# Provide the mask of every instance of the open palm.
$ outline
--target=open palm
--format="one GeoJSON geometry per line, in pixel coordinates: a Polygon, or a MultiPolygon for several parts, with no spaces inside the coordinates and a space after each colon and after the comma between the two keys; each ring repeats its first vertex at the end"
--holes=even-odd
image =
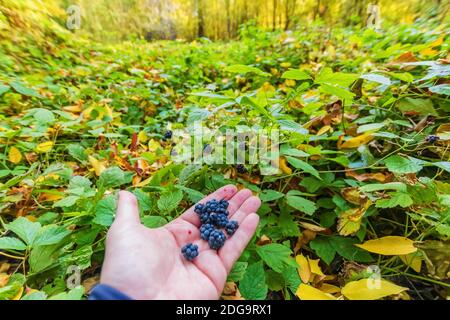
{"type": "Polygon", "coordinates": [[[101,283],[109,285],[136,299],[218,299],[224,287],[227,276],[235,262],[239,257],[253,235],[259,222],[259,216],[255,213],[260,205],[260,200],[251,194],[251,190],[245,189],[238,192],[234,185],[226,185],[203,199],[200,204],[212,199],[224,199],[229,200],[229,219],[238,221],[240,227],[233,236],[226,241],[224,246],[218,251],[210,249],[207,242],[201,239],[199,230],[200,220],[192,207],[176,219],[164,226],[156,229],[150,229],[140,223],[137,201],[133,194],[126,191],[120,191],[115,220],[107,235],[105,259],[103,265],[101,275],[101,283]],[[191,262],[187,261],[181,254],[181,247],[190,242],[197,244],[199,248],[199,255],[191,262]]]}

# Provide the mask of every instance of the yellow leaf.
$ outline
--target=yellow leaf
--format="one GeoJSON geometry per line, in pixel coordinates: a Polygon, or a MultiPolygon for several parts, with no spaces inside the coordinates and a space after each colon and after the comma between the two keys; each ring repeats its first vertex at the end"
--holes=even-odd
{"type": "Polygon", "coordinates": [[[338,222],[337,228],[340,235],[346,236],[352,234],[356,232],[360,229],[361,224],[361,220],[365,213],[372,203],[370,200],[366,200],[366,202],[359,208],[353,208],[341,213],[338,222]]]}
{"type": "Polygon", "coordinates": [[[434,56],[440,53],[438,52],[440,51],[435,50],[432,48],[427,48],[420,51],[421,56],[422,55],[427,56],[434,56]]]}
{"type": "Polygon", "coordinates": [[[138,139],[139,143],[146,143],[144,142],[148,141],[148,137],[146,133],[144,132],[146,131],[140,131],[138,135],[138,139]]]}
{"type": "Polygon", "coordinates": [[[416,253],[411,253],[413,254],[403,255],[399,256],[400,258],[404,263],[415,271],[419,273],[421,271],[422,263],[422,257],[421,257],[416,253]]]}
{"type": "Polygon", "coordinates": [[[316,135],[318,136],[324,134],[330,130],[331,128],[331,126],[329,125],[325,125],[325,126],[318,130],[317,134],[316,135]]]}
{"type": "Polygon", "coordinates": [[[340,293],[341,289],[338,287],[327,283],[323,283],[320,288],[321,291],[327,293],[340,293]]]}
{"type": "Polygon", "coordinates": [[[311,272],[310,268],[309,263],[306,257],[301,254],[296,256],[296,261],[300,268],[299,268],[298,272],[303,283],[308,283],[311,276],[311,272]]]}
{"type": "Polygon", "coordinates": [[[348,140],[343,142],[340,146],[338,146],[339,149],[352,148],[356,148],[369,142],[373,139],[373,137],[371,133],[367,132],[365,133],[360,135],[349,139],[348,140]]]}
{"type": "Polygon", "coordinates": [[[319,263],[320,259],[313,260],[308,258],[309,265],[311,272],[311,273],[319,275],[324,275],[319,265],[319,263]]]}
{"type": "Polygon", "coordinates": [[[44,153],[49,152],[52,148],[54,143],[51,141],[48,141],[38,144],[35,151],[40,153],[44,153]]]}
{"type": "Polygon", "coordinates": [[[10,300],[20,300],[20,299],[22,296],[24,289],[25,288],[21,287],[17,294],[10,300]]]}
{"type": "Polygon", "coordinates": [[[8,274],[4,273],[0,273],[0,288],[2,288],[7,285],[8,282],[10,277],[8,274]]]}
{"type": "Polygon", "coordinates": [[[342,288],[341,293],[347,298],[351,300],[374,300],[378,299],[395,294],[398,294],[408,289],[408,288],[395,285],[395,284],[380,278],[381,279],[362,279],[357,281],[353,281],[348,283],[342,288]]]}
{"type": "Polygon", "coordinates": [[[336,300],[336,298],[330,294],[323,292],[320,290],[308,285],[301,283],[296,292],[296,295],[302,300],[336,300]]]}
{"type": "Polygon", "coordinates": [[[91,156],[88,156],[88,159],[91,165],[94,169],[96,175],[99,176],[106,168],[104,164],[98,160],[91,156]]]}
{"type": "Polygon", "coordinates": [[[18,164],[22,159],[22,155],[21,153],[16,147],[12,146],[9,150],[8,158],[10,162],[15,163],[13,164],[18,164]]]}
{"type": "Polygon", "coordinates": [[[286,165],[286,159],[284,157],[280,157],[279,160],[279,167],[282,171],[283,173],[288,174],[292,174],[292,169],[286,165]]]}
{"type": "Polygon", "coordinates": [[[412,253],[417,251],[417,248],[413,246],[414,241],[404,237],[398,236],[387,236],[382,238],[367,241],[362,244],[355,244],[359,247],[370,252],[385,255],[404,255],[412,253]]]}

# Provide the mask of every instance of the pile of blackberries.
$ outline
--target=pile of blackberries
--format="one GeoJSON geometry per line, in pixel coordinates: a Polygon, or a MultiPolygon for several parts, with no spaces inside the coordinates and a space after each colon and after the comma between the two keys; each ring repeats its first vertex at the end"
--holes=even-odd
{"type": "MultiPolygon", "coordinates": [[[[227,209],[229,204],[227,200],[223,199],[219,201],[215,199],[213,199],[203,204],[197,204],[193,210],[198,214],[201,222],[200,235],[203,240],[207,241],[211,249],[218,250],[223,246],[226,240],[225,233],[220,229],[224,229],[229,236],[233,235],[239,226],[237,221],[232,221],[228,220],[228,215],[229,213],[227,209]]],[[[198,254],[198,246],[190,243],[182,248],[182,253],[187,260],[192,261],[198,254]]]]}

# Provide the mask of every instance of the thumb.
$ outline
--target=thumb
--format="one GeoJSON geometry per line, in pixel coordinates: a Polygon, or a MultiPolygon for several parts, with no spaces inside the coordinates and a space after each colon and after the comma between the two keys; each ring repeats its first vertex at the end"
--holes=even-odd
{"type": "Polygon", "coordinates": [[[140,219],[137,200],[135,196],[131,193],[127,191],[119,191],[118,202],[114,223],[115,225],[121,225],[140,224],[140,219]]]}

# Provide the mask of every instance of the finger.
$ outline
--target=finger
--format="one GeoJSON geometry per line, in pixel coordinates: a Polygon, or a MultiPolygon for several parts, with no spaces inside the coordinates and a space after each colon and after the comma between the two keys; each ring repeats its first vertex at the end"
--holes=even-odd
{"type": "Polygon", "coordinates": [[[216,288],[219,297],[222,292],[223,288],[227,278],[228,273],[223,264],[216,251],[211,249],[201,248],[199,244],[199,254],[193,261],[197,268],[205,274],[214,284],[216,288]]]}
{"type": "Polygon", "coordinates": [[[240,256],[255,232],[259,221],[259,216],[255,213],[250,213],[243,221],[233,236],[227,240],[222,248],[217,252],[228,274],[230,272],[232,267],[236,261],[240,256]]]}
{"type": "MultiPolygon", "coordinates": [[[[204,203],[212,199],[216,199],[219,200],[224,199],[228,200],[232,198],[235,193],[237,192],[237,188],[233,185],[230,184],[223,187],[219,189],[213,193],[202,199],[199,203],[204,203]]],[[[194,209],[195,205],[194,205],[185,212],[178,218],[180,218],[198,227],[200,226],[200,220],[198,216],[194,211],[194,209]]]]}
{"type": "Polygon", "coordinates": [[[251,196],[252,196],[252,192],[248,189],[243,189],[238,192],[230,199],[228,208],[229,216],[230,216],[235,213],[246,200],[251,196]]]}
{"type": "Polygon", "coordinates": [[[240,224],[245,218],[248,214],[257,212],[261,204],[261,200],[257,197],[256,196],[252,196],[245,200],[245,201],[235,213],[229,216],[229,220],[234,220],[238,222],[240,224]]]}
{"type": "Polygon", "coordinates": [[[199,228],[190,223],[189,223],[182,219],[175,219],[170,223],[165,226],[166,229],[170,231],[175,238],[176,242],[180,246],[196,241],[200,239],[200,233],[199,228]]]}
{"type": "Polygon", "coordinates": [[[118,201],[114,223],[116,225],[129,225],[140,224],[140,219],[137,200],[135,196],[131,193],[127,191],[120,191],[118,197],[118,201]]]}

